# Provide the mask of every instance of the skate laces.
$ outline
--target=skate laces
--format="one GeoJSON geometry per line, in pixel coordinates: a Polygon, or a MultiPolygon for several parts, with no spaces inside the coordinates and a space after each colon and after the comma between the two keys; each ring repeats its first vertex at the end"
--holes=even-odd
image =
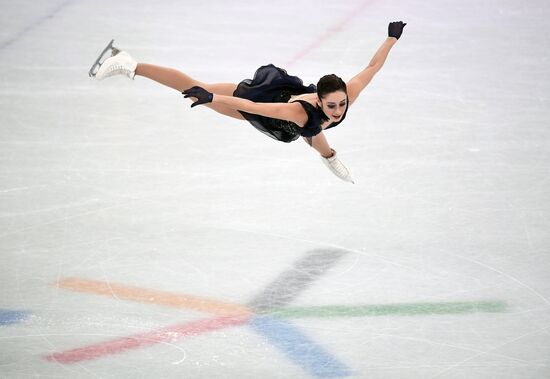
{"type": "Polygon", "coordinates": [[[354,183],[354,182],[348,169],[338,158],[336,151],[332,150],[334,155],[328,158],[321,157],[324,163],[332,172],[334,174],[341,179],[348,182],[354,183]]]}
{"type": "Polygon", "coordinates": [[[106,62],[103,64],[107,64],[105,72],[101,77],[109,77],[114,75],[123,74],[133,79],[134,73],[134,69],[131,68],[132,64],[131,58],[129,58],[119,53],[123,52],[116,52],[118,53],[109,58],[113,60],[110,62],[106,62]]]}
{"type": "Polygon", "coordinates": [[[335,154],[333,157],[328,158],[328,160],[332,168],[339,174],[343,176],[347,176],[349,172],[346,167],[342,164],[335,154]]]}
{"type": "Polygon", "coordinates": [[[124,74],[130,77],[133,73],[133,71],[127,67],[118,62],[109,66],[105,75],[106,77],[108,76],[112,76],[118,74],[124,74]]]}
{"type": "Polygon", "coordinates": [[[132,73],[132,71],[126,67],[125,67],[119,63],[113,65],[108,67],[108,71],[106,75],[109,76],[120,73],[126,74],[127,75],[132,73]]]}

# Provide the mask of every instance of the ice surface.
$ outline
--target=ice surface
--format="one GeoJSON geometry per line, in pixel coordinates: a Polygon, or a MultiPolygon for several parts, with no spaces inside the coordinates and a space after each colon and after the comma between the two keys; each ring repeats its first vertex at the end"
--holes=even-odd
{"type": "Polygon", "coordinates": [[[403,1],[384,2],[254,1],[51,1],[36,1],[2,2],[0,44],[0,376],[8,378],[45,377],[74,378],[302,378],[323,377],[386,378],[550,378],[550,38],[546,31],[550,8],[547,1],[403,1]],[[175,67],[204,82],[235,82],[251,77],[258,66],[273,62],[310,83],[330,72],[348,79],[364,68],[386,36],[387,22],[401,19],[409,23],[382,70],[353,106],[343,124],[325,134],[353,175],[356,185],[341,182],[325,168],[315,152],[300,140],[288,145],[268,139],[249,124],[189,105],[178,93],[142,78],[112,78],[99,83],[87,77],[88,69],[110,38],[140,61],[175,67]]]}

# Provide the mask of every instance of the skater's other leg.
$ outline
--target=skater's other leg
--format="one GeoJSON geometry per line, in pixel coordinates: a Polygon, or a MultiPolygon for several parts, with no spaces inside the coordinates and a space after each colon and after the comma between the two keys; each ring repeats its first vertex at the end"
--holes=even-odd
{"type": "Polygon", "coordinates": [[[322,157],[327,158],[331,157],[333,154],[333,150],[328,143],[326,138],[323,133],[319,133],[313,137],[304,137],[304,140],[312,147],[319,152],[322,157]]]}
{"type": "MultiPolygon", "coordinates": [[[[143,63],[138,63],[135,72],[136,75],[143,76],[181,92],[194,86],[199,86],[214,94],[232,96],[237,84],[229,83],[208,84],[196,80],[184,73],[178,70],[172,68],[143,63]]],[[[238,111],[219,104],[205,104],[210,108],[224,115],[243,120],[244,118],[238,111]]]]}

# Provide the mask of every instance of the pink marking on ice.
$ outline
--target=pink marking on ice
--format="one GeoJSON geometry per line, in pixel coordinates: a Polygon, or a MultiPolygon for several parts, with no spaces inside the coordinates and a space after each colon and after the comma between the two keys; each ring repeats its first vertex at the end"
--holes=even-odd
{"type": "Polygon", "coordinates": [[[231,317],[230,316],[200,320],[164,328],[149,332],[132,336],[117,339],[83,347],[56,353],[46,356],[47,360],[68,364],[120,353],[129,350],[152,345],[165,342],[173,342],[186,336],[195,335],[228,327],[242,325],[248,323],[250,316],[239,316],[231,317]]]}
{"type": "Polygon", "coordinates": [[[311,51],[320,45],[329,37],[333,34],[342,30],[345,29],[346,24],[350,22],[354,18],[361,13],[361,11],[372,1],[368,0],[363,2],[349,13],[341,20],[334,25],[330,27],[321,35],[316,39],[306,46],[301,50],[292,58],[285,64],[285,67],[292,65],[301,59],[305,56],[311,51]]]}

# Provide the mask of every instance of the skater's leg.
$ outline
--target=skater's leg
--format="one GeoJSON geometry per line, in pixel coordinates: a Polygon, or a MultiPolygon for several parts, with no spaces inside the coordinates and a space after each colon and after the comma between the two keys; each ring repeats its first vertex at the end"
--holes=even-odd
{"type": "Polygon", "coordinates": [[[312,147],[319,152],[320,156],[327,158],[333,156],[333,151],[323,133],[320,133],[313,137],[304,137],[304,140],[312,147]]]}
{"type": "MultiPolygon", "coordinates": [[[[198,86],[202,87],[208,91],[216,94],[232,96],[237,84],[228,83],[209,84],[198,81],[190,77],[186,74],[176,69],[149,64],[142,63],[138,63],[135,72],[136,76],[143,76],[181,92],[194,86],[198,86]]],[[[205,104],[210,108],[224,115],[243,120],[244,118],[238,111],[219,104],[205,104]]]]}

